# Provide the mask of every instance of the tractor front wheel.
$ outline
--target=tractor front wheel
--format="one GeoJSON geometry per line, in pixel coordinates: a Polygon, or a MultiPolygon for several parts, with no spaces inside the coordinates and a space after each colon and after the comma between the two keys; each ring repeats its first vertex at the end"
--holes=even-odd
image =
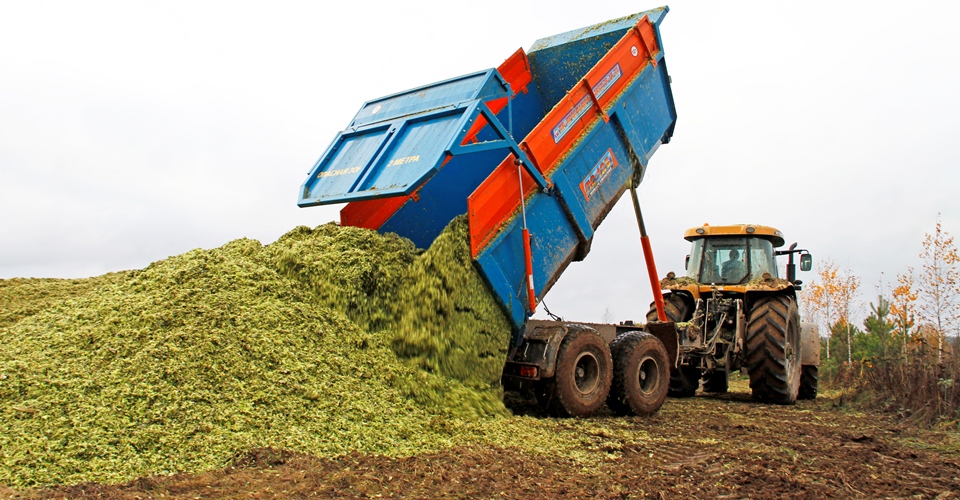
{"type": "Polygon", "coordinates": [[[714,369],[705,371],[702,378],[703,382],[703,391],[709,393],[726,393],[728,390],[728,372],[723,369],[714,369]]]}
{"type": "Polygon", "coordinates": [[[694,396],[698,388],[701,375],[701,371],[698,367],[685,366],[681,366],[670,371],[670,375],[669,396],[677,398],[684,398],[694,396]]]}
{"type": "MultiPolygon", "coordinates": [[[[678,367],[670,370],[669,396],[677,398],[692,397],[698,388],[701,374],[699,368],[683,367],[678,367]]],[[[663,296],[667,319],[675,323],[689,321],[692,314],[689,304],[682,295],[675,293],[668,293],[663,296]]],[[[658,315],[655,303],[651,303],[650,309],[646,316],[647,322],[658,321],[658,315]]]]}

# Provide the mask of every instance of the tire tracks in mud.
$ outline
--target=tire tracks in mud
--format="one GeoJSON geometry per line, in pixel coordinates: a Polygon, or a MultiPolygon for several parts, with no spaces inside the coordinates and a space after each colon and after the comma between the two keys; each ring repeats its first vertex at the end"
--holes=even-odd
{"type": "MultiPolygon", "coordinates": [[[[320,458],[279,450],[255,450],[238,457],[230,467],[201,474],[144,478],[121,485],[84,484],[6,494],[14,498],[103,498],[107,499],[225,497],[265,498],[400,497],[430,498],[521,497],[535,498],[578,497],[605,498],[960,498],[960,455],[919,449],[936,445],[943,435],[910,431],[883,416],[852,411],[827,398],[802,402],[792,406],[772,406],[753,403],[742,380],[731,385],[732,393],[668,400],[659,413],[649,418],[597,417],[598,425],[581,434],[582,453],[575,457],[546,456],[500,447],[461,447],[401,459],[351,453],[337,458],[320,458]]],[[[558,436],[578,428],[569,421],[557,421],[558,436]]]]}

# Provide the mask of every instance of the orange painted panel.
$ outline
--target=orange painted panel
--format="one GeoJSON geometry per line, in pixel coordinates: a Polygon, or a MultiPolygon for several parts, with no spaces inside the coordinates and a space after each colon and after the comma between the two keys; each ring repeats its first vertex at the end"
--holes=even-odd
{"type": "MultiPolygon", "coordinates": [[[[524,139],[528,155],[548,180],[570,152],[580,135],[600,119],[602,111],[593,103],[595,94],[602,110],[610,110],[610,104],[643,70],[649,64],[654,64],[659,50],[653,25],[645,15],[566,95],[524,139]]],[[[471,249],[474,258],[497,235],[502,227],[520,210],[520,188],[514,156],[510,154],[468,198],[468,211],[470,219],[471,249]]],[[[523,186],[524,198],[528,199],[537,190],[532,178],[524,172],[523,186]]]]}
{"type": "Polygon", "coordinates": [[[352,202],[347,204],[340,212],[341,224],[345,226],[353,226],[376,230],[386,222],[411,196],[398,196],[392,197],[352,202]]]}

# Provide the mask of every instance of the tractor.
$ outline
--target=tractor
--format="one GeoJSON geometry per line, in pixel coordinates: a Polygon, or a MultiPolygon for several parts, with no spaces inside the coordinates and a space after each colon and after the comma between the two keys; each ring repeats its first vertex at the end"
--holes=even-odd
{"type": "MultiPolygon", "coordinates": [[[[796,278],[795,255],[799,254],[800,270],[809,272],[813,259],[807,250],[797,249],[796,242],[783,251],[784,237],[780,231],[771,227],[751,224],[720,226],[705,225],[687,230],[683,237],[693,245],[686,259],[686,275],[680,277],[671,272],[659,283],[664,292],[664,310],[668,320],[677,323],[679,346],[676,366],[671,369],[669,395],[676,397],[691,397],[702,384],[703,393],[726,393],[731,372],[744,369],[749,377],[754,400],[778,404],[792,404],[798,399],[814,399],[817,393],[820,340],[816,325],[800,321],[797,298],[802,282],[796,278]],[[777,256],[788,256],[785,279],[778,277],[777,256]]],[[[658,317],[656,308],[652,305],[647,317],[648,325],[654,325],[658,317]]]]}

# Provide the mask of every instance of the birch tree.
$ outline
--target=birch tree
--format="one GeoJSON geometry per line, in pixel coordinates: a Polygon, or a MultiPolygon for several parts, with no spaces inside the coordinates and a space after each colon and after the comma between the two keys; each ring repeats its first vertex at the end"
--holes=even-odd
{"type": "Polygon", "coordinates": [[[907,273],[897,274],[897,282],[892,291],[892,297],[890,303],[890,313],[896,335],[900,337],[902,354],[906,356],[906,347],[913,328],[916,322],[918,293],[915,288],[914,269],[908,266],[907,273]]]}
{"type": "Polygon", "coordinates": [[[942,363],[946,332],[954,329],[960,320],[958,312],[958,303],[960,303],[960,273],[957,268],[960,258],[952,236],[942,229],[939,214],[934,234],[926,234],[923,243],[923,249],[919,255],[923,262],[918,285],[921,318],[937,329],[938,361],[942,363]]]}
{"type": "MultiPolygon", "coordinates": [[[[809,293],[806,298],[807,302],[807,309],[811,314],[825,329],[832,336],[833,326],[839,325],[843,326],[847,337],[848,362],[852,359],[852,331],[851,316],[855,309],[856,297],[860,284],[860,278],[854,275],[848,270],[840,271],[836,264],[827,259],[818,266],[817,278],[808,288],[809,293]]],[[[830,360],[830,338],[828,338],[826,357],[830,360]]]]}

